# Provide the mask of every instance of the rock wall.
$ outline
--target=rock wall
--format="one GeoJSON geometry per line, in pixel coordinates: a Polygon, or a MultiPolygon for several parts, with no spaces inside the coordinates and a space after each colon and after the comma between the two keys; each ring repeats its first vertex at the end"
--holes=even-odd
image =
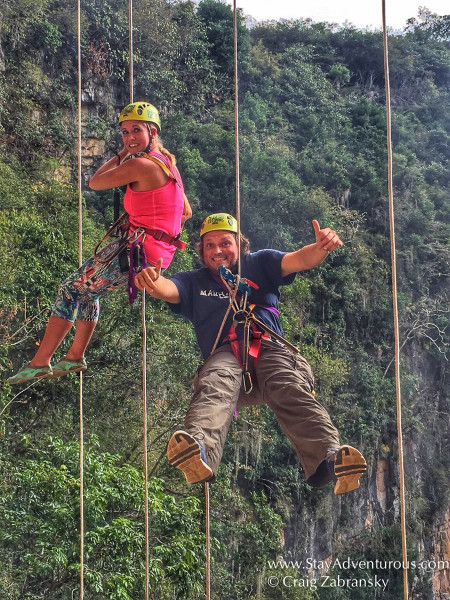
{"type": "Polygon", "coordinates": [[[442,523],[438,525],[433,536],[434,548],[434,559],[436,566],[434,570],[432,582],[433,588],[434,600],[450,600],[450,512],[447,512],[442,523]]]}

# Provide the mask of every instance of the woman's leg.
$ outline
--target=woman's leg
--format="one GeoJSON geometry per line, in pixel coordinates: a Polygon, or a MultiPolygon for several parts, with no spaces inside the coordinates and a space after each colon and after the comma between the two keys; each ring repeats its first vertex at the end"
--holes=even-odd
{"type": "MultiPolygon", "coordinates": [[[[128,273],[121,272],[118,256],[107,263],[98,263],[93,257],[85,263],[84,278],[76,281],[74,286],[77,290],[77,318],[74,339],[65,357],[68,360],[75,361],[82,360],[86,349],[90,341],[98,320],[100,310],[99,299],[111,291],[123,286],[128,280],[128,273]]],[[[108,245],[102,252],[107,255],[114,251],[118,244],[117,240],[108,245]]]]}
{"type": "MultiPolygon", "coordinates": [[[[127,274],[120,271],[120,266],[116,257],[109,263],[99,263],[92,256],[76,271],[61,283],[44,336],[37,352],[30,362],[30,366],[41,366],[48,365],[54,353],[70,330],[77,316],[75,334],[73,342],[66,355],[67,360],[81,360],[84,356],[84,352],[91,338],[99,317],[99,297],[125,284],[127,280],[127,274]]],[[[115,250],[118,243],[116,239],[105,247],[100,255],[107,255],[115,250]]]]}
{"type": "Polygon", "coordinates": [[[89,343],[95,328],[98,321],[88,321],[77,319],[74,338],[73,342],[65,357],[67,360],[74,361],[78,361],[84,359],[84,353],[89,343]]]}
{"type": "Polygon", "coordinates": [[[63,318],[52,316],[50,316],[44,336],[35,355],[30,362],[30,366],[48,366],[54,353],[72,327],[73,322],[63,318]]]}

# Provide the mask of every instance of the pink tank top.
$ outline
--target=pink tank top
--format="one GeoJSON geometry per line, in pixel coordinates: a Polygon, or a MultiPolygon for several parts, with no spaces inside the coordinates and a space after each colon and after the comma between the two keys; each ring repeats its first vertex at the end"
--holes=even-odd
{"type": "MultiPolygon", "coordinates": [[[[124,207],[129,216],[130,232],[139,227],[161,230],[174,237],[179,234],[181,227],[181,221],[184,205],[183,191],[184,191],[182,180],[177,168],[171,166],[168,158],[156,152],[151,152],[150,154],[163,161],[177,180],[169,179],[166,184],[159,188],[143,191],[134,191],[128,184],[124,198],[124,207]]],[[[170,264],[176,249],[173,245],[156,239],[147,234],[144,244],[146,256],[148,263],[154,265],[159,258],[163,259],[162,267],[167,268],[170,264]]]]}

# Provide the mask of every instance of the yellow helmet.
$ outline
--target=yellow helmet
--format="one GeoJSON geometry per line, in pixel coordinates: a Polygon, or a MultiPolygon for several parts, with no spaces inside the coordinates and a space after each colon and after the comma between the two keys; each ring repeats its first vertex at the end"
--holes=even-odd
{"type": "Polygon", "coordinates": [[[158,111],[155,106],[147,102],[141,102],[131,103],[124,107],[119,116],[119,124],[124,121],[133,120],[143,121],[152,123],[156,126],[158,133],[161,131],[161,125],[158,111]]]}
{"type": "Polygon", "coordinates": [[[205,218],[202,224],[200,231],[200,237],[207,233],[211,231],[220,230],[229,231],[237,234],[237,222],[235,218],[231,215],[227,213],[215,213],[205,218]]]}

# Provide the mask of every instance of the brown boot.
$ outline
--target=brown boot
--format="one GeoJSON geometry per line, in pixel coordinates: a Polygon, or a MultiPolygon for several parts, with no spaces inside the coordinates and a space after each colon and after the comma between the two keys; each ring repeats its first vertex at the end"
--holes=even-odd
{"type": "Polygon", "coordinates": [[[169,441],[167,449],[167,454],[169,462],[175,467],[183,471],[187,481],[190,483],[206,482],[212,479],[214,475],[212,470],[207,463],[203,443],[193,437],[185,431],[179,430],[172,435],[169,441]]]}
{"type": "Polygon", "coordinates": [[[361,476],[366,470],[367,466],[364,458],[358,450],[348,445],[343,445],[338,449],[334,466],[334,470],[337,480],[334,490],[334,493],[337,495],[346,493],[358,488],[360,484],[359,480],[361,476]]]}

